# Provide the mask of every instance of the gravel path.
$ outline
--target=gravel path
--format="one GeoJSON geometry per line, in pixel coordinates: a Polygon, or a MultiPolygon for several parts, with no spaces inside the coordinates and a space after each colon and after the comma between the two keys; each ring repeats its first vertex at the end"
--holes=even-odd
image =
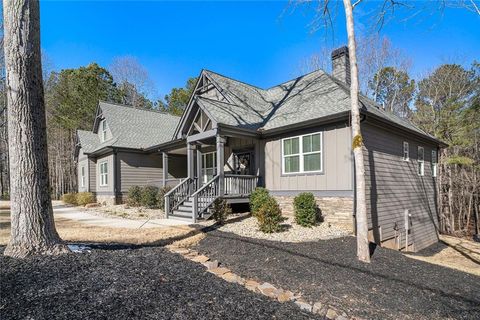
{"type": "Polygon", "coordinates": [[[205,239],[200,242],[196,250],[218,260],[233,271],[241,276],[269,282],[276,286],[302,292],[307,300],[314,302],[319,300],[346,312],[351,315],[369,319],[480,319],[480,277],[408,258],[396,251],[380,248],[376,248],[371,265],[358,262],[356,256],[355,238],[349,237],[314,242],[294,243],[277,242],[245,238],[213,229],[205,239]]]}
{"type": "Polygon", "coordinates": [[[96,249],[89,253],[74,253],[57,257],[38,257],[21,260],[0,256],[0,316],[2,320],[13,319],[202,319],[321,319],[311,314],[305,313],[291,303],[281,304],[266,297],[249,291],[241,286],[227,282],[207,272],[203,266],[185,259],[162,248],[149,248],[118,250],[102,250],[96,249]]]}
{"type": "Polygon", "coordinates": [[[219,231],[230,232],[240,236],[269,240],[287,242],[299,242],[330,239],[347,236],[350,232],[325,222],[309,228],[301,226],[295,223],[293,217],[286,217],[286,220],[282,224],[284,231],[276,233],[267,234],[260,231],[259,232],[257,219],[248,215],[235,215],[230,219],[237,221],[228,223],[218,228],[219,231]]]}

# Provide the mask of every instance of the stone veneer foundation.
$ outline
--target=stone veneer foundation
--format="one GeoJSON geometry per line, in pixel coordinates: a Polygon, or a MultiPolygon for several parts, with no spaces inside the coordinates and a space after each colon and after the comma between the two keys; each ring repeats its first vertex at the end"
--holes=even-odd
{"type": "MultiPolygon", "coordinates": [[[[349,226],[353,228],[353,197],[315,197],[317,204],[321,211],[324,221],[335,224],[341,224],[345,226],[349,226]]],[[[287,216],[294,216],[294,205],[293,207],[294,196],[280,196],[274,195],[274,197],[278,202],[283,214],[287,216]]]]}
{"type": "Polygon", "coordinates": [[[110,205],[114,205],[117,204],[116,201],[116,197],[112,195],[96,195],[96,199],[97,203],[110,205]]]}

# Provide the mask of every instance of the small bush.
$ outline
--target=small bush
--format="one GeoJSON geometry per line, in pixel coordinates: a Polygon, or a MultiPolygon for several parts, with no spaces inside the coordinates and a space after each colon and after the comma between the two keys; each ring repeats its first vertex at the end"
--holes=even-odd
{"type": "Polygon", "coordinates": [[[281,214],[281,210],[275,198],[268,196],[263,202],[263,203],[256,211],[255,215],[258,221],[260,230],[265,233],[272,233],[281,231],[281,224],[285,219],[281,214]]]}
{"type": "Polygon", "coordinates": [[[77,198],[75,193],[67,193],[62,195],[62,201],[67,204],[76,205],[77,205],[77,198]]]}
{"type": "Polygon", "coordinates": [[[95,202],[95,198],[92,192],[81,192],[77,194],[76,195],[76,201],[77,205],[84,206],[87,204],[93,203],[95,202]]]}
{"type": "Polygon", "coordinates": [[[230,206],[225,199],[221,198],[219,198],[214,201],[212,211],[213,212],[212,217],[218,224],[222,225],[225,223],[227,216],[231,214],[232,210],[230,206]]]}
{"type": "Polygon", "coordinates": [[[142,188],[138,186],[133,186],[129,188],[128,193],[127,204],[133,206],[139,206],[141,202],[142,196],[142,188]]]}
{"type": "Polygon", "coordinates": [[[169,192],[172,188],[172,186],[167,186],[160,188],[158,193],[157,196],[157,205],[160,209],[164,210],[165,204],[165,194],[169,192]]]}
{"type": "Polygon", "coordinates": [[[145,186],[141,191],[141,199],[140,204],[148,208],[157,208],[157,195],[159,191],[159,188],[154,186],[145,186]]]}
{"type": "Polygon", "coordinates": [[[251,193],[250,198],[250,209],[253,216],[257,216],[256,215],[259,209],[263,204],[270,196],[269,192],[266,188],[258,187],[251,193]]]}
{"type": "Polygon", "coordinates": [[[302,226],[306,227],[310,227],[314,226],[317,221],[317,205],[313,193],[304,192],[306,193],[301,193],[294,198],[294,209],[295,219],[296,223],[302,226]]]}

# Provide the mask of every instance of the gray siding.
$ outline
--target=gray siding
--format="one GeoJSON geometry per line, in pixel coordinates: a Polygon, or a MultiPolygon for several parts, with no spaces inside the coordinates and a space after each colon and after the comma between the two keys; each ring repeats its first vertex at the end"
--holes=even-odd
{"type": "MultiPolygon", "coordinates": [[[[117,155],[117,162],[119,166],[119,173],[117,181],[119,187],[117,191],[124,194],[127,193],[129,188],[135,185],[141,186],[150,185],[161,186],[163,181],[163,160],[161,154],[145,154],[129,152],[119,152],[117,155]]],[[[185,156],[177,156],[169,155],[169,179],[183,178],[187,176],[187,165],[185,156]]]]}
{"type": "Polygon", "coordinates": [[[96,159],[91,159],[90,157],[88,161],[89,179],[88,178],[89,186],[89,192],[91,192],[95,193],[97,189],[96,180],[97,182],[96,163],[96,159]]]}
{"type": "MultiPolygon", "coordinates": [[[[415,250],[419,250],[437,241],[437,234],[436,230],[437,222],[436,193],[436,178],[432,177],[431,164],[431,151],[436,150],[436,146],[408,135],[403,136],[397,132],[393,133],[372,123],[364,122],[362,128],[365,146],[364,151],[367,193],[367,209],[370,215],[370,226],[373,230],[374,239],[378,242],[381,235],[383,242],[395,236],[395,225],[404,232],[405,220],[405,209],[408,209],[411,215],[410,226],[411,230],[409,243],[414,242],[415,250]],[[425,155],[425,175],[420,177],[417,173],[417,146],[423,146],[425,155]],[[403,141],[409,142],[410,161],[403,161],[403,141]]],[[[405,242],[403,237],[403,247],[405,242]]]]}
{"type": "Polygon", "coordinates": [[[124,193],[128,192],[129,188],[136,185],[140,186],[151,185],[160,185],[163,180],[162,165],[162,156],[155,154],[149,155],[138,153],[133,153],[119,152],[117,156],[118,158],[120,169],[120,176],[118,179],[118,183],[120,187],[118,191],[124,193]]]}
{"type": "Polygon", "coordinates": [[[352,167],[352,158],[350,150],[351,133],[350,128],[343,124],[324,126],[298,132],[292,132],[288,135],[265,141],[264,152],[264,163],[265,167],[259,169],[264,172],[266,188],[272,191],[347,191],[353,190],[352,167]],[[281,139],[302,134],[317,132],[323,132],[323,172],[319,173],[288,175],[282,175],[282,168],[281,139]]]}

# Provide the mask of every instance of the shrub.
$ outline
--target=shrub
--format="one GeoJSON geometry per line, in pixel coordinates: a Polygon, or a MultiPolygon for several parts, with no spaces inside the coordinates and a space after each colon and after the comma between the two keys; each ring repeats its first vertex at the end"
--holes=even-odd
{"type": "Polygon", "coordinates": [[[302,226],[307,227],[312,227],[317,221],[317,205],[313,194],[308,192],[304,192],[306,193],[301,193],[294,198],[294,209],[295,219],[296,223],[302,226]]]}
{"type": "Polygon", "coordinates": [[[145,186],[141,191],[141,199],[140,204],[148,208],[157,208],[157,195],[159,191],[159,188],[154,186],[145,186]]]}
{"type": "Polygon", "coordinates": [[[164,210],[165,204],[165,194],[169,192],[172,188],[172,186],[165,186],[161,188],[160,188],[158,193],[157,196],[157,205],[160,209],[164,210]]]}
{"type": "Polygon", "coordinates": [[[87,204],[93,203],[95,202],[95,198],[92,192],[81,192],[77,194],[76,195],[76,203],[79,205],[84,206],[87,204]]]}
{"type": "Polygon", "coordinates": [[[271,233],[281,231],[281,223],[284,219],[281,214],[281,210],[275,198],[268,196],[263,202],[261,206],[257,209],[255,215],[258,221],[260,230],[265,233],[271,233]]]}
{"type": "Polygon", "coordinates": [[[67,193],[62,195],[62,201],[67,204],[76,205],[77,205],[77,198],[75,193],[67,193]]]}
{"type": "Polygon", "coordinates": [[[231,214],[232,210],[230,206],[225,199],[221,198],[217,198],[214,202],[213,204],[212,211],[213,212],[212,217],[218,224],[222,225],[225,223],[227,216],[231,214]]]}
{"type": "Polygon", "coordinates": [[[269,192],[266,188],[258,187],[251,193],[250,198],[250,209],[253,216],[256,216],[257,212],[259,209],[263,204],[270,196],[269,192]]]}
{"type": "Polygon", "coordinates": [[[127,204],[131,205],[132,206],[139,206],[141,202],[142,196],[142,188],[138,186],[133,186],[129,188],[128,193],[127,204]]]}

